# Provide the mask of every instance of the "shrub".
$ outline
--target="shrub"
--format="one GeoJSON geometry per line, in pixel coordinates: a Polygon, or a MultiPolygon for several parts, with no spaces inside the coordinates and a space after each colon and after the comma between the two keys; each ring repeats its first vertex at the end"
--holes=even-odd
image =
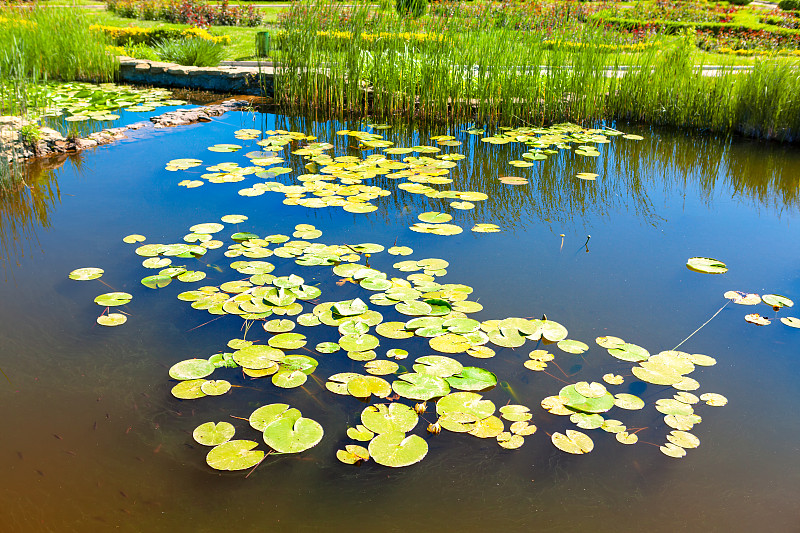
{"type": "Polygon", "coordinates": [[[753,0],[729,0],[727,1],[731,4],[738,5],[746,5],[750,4],[753,0]]]}
{"type": "Polygon", "coordinates": [[[158,41],[171,39],[190,38],[196,38],[219,44],[231,44],[231,38],[228,36],[215,36],[210,34],[207,30],[201,28],[177,29],[152,27],[154,28],[105,26],[94,25],[91,28],[102,32],[112,40],[117,46],[130,46],[130,44],[142,44],[151,45],[158,41]]]}
{"type": "Polygon", "coordinates": [[[183,65],[198,66],[217,66],[224,56],[224,49],[222,45],[201,39],[193,38],[185,38],[181,39],[171,39],[159,41],[152,46],[154,50],[162,60],[183,65]]]}
{"type": "Polygon", "coordinates": [[[427,0],[396,0],[396,6],[397,12],[401,14],[401,15],[410,16],[417,18],[421,16],[425,13],[427,6],[427,0]]]}
{"type": "Polygon", "coordinates": [[[781,0],[778,5],[781,10],[787,11],[791,11],[800,10],[800,0],[781,0]]]}

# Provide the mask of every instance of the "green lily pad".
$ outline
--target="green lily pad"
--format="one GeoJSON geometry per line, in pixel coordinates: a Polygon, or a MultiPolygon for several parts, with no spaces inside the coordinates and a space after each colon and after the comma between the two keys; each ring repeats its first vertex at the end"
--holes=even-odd
{"type": "Polygon", "coordinates": [[[564,401],[565,406],[577,411],[588,413],[601,413],[610,410],[614,405],[614,396],[610,393],[606,392],[604,395],[597,398],[587,397],[581,394],[575,389],[575,385],[569,385],[561,389],[559,395],[564,401]]]}
{"type": "Polygon", "coordinates": [[[301,417],[300,411],[294,408],[290,408],[289,404],[278,403],[261,406],[249,416],[249,423],[255,430],[263,432],[266,427],[273,422],[281,418],[289,419],[292,423],[301,417]]]}
{"type": "Polygon", "coordinates": [[[104,307],[108,307],[125,305],[131,301],[132,297],[129,293],[121,292],[110,292],[98,296],[93,300],[96,304],[104,307]]]}
{"type": "Polygon", "coordinates": [[[414,373],[400,375],[400,378],[392,383],[392,389],[399,395],[405,398],[421,401],[425,401],[448,394],[450,390],[448,383],[440,377],[414,373]]]}
{"type": "Polygon", "coordinates": [[[624,343],[620,345],[615,345],[616,347],[608,349],[609,354],[620,360],[634,362],[639,362],[647,360],[650,356],[649,352],[640,346],[629,343],[624,343]]]}
{"type": "Polygon", "coordinates": [[[214,371],[215,367],[208,360],[196,358],[182,361],[172,366],[169,371],[169,375],[172,379],[181,380],[193,380],[206,377],[214,371]]]}
{"type": "Polygon", "coordinates": [[[715,259],[703,257],[691,257],[686,264],[687,268],[696,272],[710,274],[725,274],[728,270],[727,265],[720,261],[715,259]]]}
{"type": "Polygon", "coordinates": [[[558,348],[568,353],[575,354],[579,354],[583,353],[589,349],[588,345],[580,341],[575,340],[571,340],[565,339],[557,343],[558,348]]]}
{"type": "Polygon", "coordinates": [[[615,395],[614,405],[620,408],[628,410],[637,410],[641,409],[645,406],[645,402],[640,398],[634,395],[625,393],[621,393],[615,395]]]}
{"type": "Polygon", "coordinates": [[[369,452],[374,461],[384,466],[391,467],[402,467],[411,465],[420,461],[426,456],[428,449],[428,445],[426,441],[417,435],[406,436],[403,432],[391,432],[378,435],[369,443],[369,452]]]}
{"type": "Polygon", "coordinates": [[[206,381],[203,379],[194,379],[192,380],[182,381],[176,385],[171,389],[171,393],[175,398],[188,400],[200,398],[207,395],[201,389],[202,385],[206,381]]]}
{"type": "Polygon", "coordinates": [[[152,289],[162,288],[168,285],[172,280],[171,276],[165,275],[154,275],[152,276],[148,276],[142,279],[141,283],[145,286],[152,289]]]}
{"type": "Polygon", "coordinates": [[[256,442],[247,440],[236,440],[226,442],[213,448],[207,455],[206,461],[209,466],[217,470],[231,471],[251,468],[260,463],[263,459],[265,455],[263,451],[259,450],[252,450],[258,445],[256,442]]]}
{"type": "Polygon", "coordinates": [[[273,347],[276,348],[292,350],[301,348],[306,345],[306,336],[298,333],[281,333],[269,339],[268,344],[273,347]]]}
{"type": "Polygon", "coordinates": [[[179,281],[187,283],[200,281],[206,278],[206,273],[202,271],[186,271],[176,276],[179,281]]]}
{"type": "Polygon", "coordinates": [[[391,393],[392,388],[386,380],[375,376],[366,376],[356,375],[346,382],[346,387],[347,393],[357,398],[368,398],[372,395],[383,398],[387,397],[391,393]]]}
{"type": "Polygon", "coordinates": [[[452,216],[448,214],[439,212],[426,212],[419,215],[418,217],[420,221],[428,223],[433,223],[435,224],[448,222],[452,220],[452,216]]]}
{"type": "Polygon", "coordinates": [[[432,355],[418,358],[413,366],[414,371],[418,373],[446,378],[460,373],[463,369],[463,365],[454,359],[448,357],[432,355]]]}
{"type": "Polygon", "coordinates": [[[467,391],[475,391],[484,390],[493,387],[497,384],[497,378],[495,374],[487,370],[477,367],[464,367],[460,373],[446,378],[447,383],[454,388],[467,391]]]}
{"type": "Polygon", "coordinates": [[[361,419],[363,426],[374,433],[379,434],[391,432],[407,432],[413,429],[418,423],[418,414],[410,407],[400,403],[395,402],[388,404],[370,405],[361,412],[361,419]]]}
{"type": "Polygon", "coordinates": [[[789,307],[793,307],[793,301],[787,297],[775,294],[766,294],[761,297],[762,301],[767,304],[775,308],[789,307]]]}
{"type": "Polygon", "coordinates": [[[85,281],[88,280],[92,280],[100,278],[103,275],[104,271],[103,269],[94,267],[84,267],[72,271],[69,275],[69,279],[85,281]]]}
{"type": "Polygon", "coordinates": [[[317,422],[309,418],[301,417],[294,421],[287,418],[280,418],[267,425],[263,433],[265,443],[279,453],[298,453],[311,448],[320,442],[324,433],[322,426],[317,422]]]}
{"type": "Polygon", "coordinates": [[[277,386],[286,389],[299,387],[307,381],[307,374],[299,370],[280,370],[272,376],[272,383],[277,386]]]}
{"type": "Polygon", "coordinates": [[[229,441],[235,435],[235,429],[233,425],[227,422],[220,422],[216,424],[213,422],[207,422],[197,427],[193,432],[193,439],[200,444],[207,446],[217,446],[229,441]]]}
{"type": "Polygon", "coordinates": [[[108,313],[110,314],[100,316],[96,320],[98,324],[109,327],[113,327],[118,326],[124,324],[127,320],[127,316],[123,314],[119,313],[108,313]]]}
{"type": "Polygon", "coordinates": [[[373,350],[375,348],[379,345],[379,341],[377,337],[366,334],[364,335],[348,335],[341,337],[338,344],[345,350],[349,352],[373,350]]]}

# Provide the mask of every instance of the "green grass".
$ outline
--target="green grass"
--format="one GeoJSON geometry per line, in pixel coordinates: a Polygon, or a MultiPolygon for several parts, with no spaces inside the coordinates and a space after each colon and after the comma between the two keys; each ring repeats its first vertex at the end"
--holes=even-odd
{"type": "MultiPolygon", "coordinates": [[[[277,21],[278,14],[283,8],[265,8],[261,11],[265,14],[265,27],[257,27],[212,26],[208,30],[215,35],[225,35],[231,37],[232,43],[225,46],[223,60],[242,60],[255,59],[255,41],[257,32],[271,29],[277,21]]],[[[94,23],[111,26],[161,27],[185,29],[191,26],[184,24],[176,24],[154,21],[147,21],[131,19],[116,16],[104,11],[99,12],[90,12],[86,14],[94,23]]]]}

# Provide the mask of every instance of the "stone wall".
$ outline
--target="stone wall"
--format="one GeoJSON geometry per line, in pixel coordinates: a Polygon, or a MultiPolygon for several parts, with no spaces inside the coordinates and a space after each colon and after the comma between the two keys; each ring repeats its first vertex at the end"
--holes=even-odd
{"type": "Polygon", "coordinates": [[[261,95],[261,84],[266,88],[266,96],[273,96],[273,68],[269,66],[233,66],[203,67],[185,66],[162,62],[136,59],[120,56],[119,82],[173,88],[178,88],[251,95],[261,95]]]}

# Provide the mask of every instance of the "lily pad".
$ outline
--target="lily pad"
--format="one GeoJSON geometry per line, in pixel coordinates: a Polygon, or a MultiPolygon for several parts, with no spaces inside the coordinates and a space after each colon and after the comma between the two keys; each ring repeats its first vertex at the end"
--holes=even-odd
{"type": "Polygon", "coordinates": [[[467,391],[478,391],[487,389],[493,387],[497,384],[497,378],[495,374],[482,368],[476,367],[464,367],[460,373],[447,378],[446,381],[451,387],[467,391]]]}
{"type": "Polygon", "coordinates": [[[88,280],[92,280],[100,278],[103,275],[104,271],[103,269],[94,267],[84,267],[72,271],[69,275],[69,279],[85,281],[88,280]]]}
{"type": "Polygon", "coordinates": [[[193,439],[200,444],[207,446],[217,446],[229,441],[235,435],[235,429],[233,425],[227,422],[220,422],[216,424],[213,422],[207,422],[197,427],[193,432],[193,439]]]}
{"type": "Polygon", "coordinates": [[[127,320],[127,316],[123,314],[119,313],[108,313],[110,314],[100,316],[96,320],[98,324],[109,327],[113,327],[118,326],[124,324],[127,320]]]}
{"type": "Polygon", "coordinates": [[[279,453],[298,453],[306,450],[318,444],[323,437],[324,431],[321,425],[312,419],[301,417],[294,421],[289,418],[281,417],[266,426],[263,433],[264,442],[279,453]]]}
{"type": "Polygon", "coordinates": [[[438,397],[446,395],[450,390],[448,383],[440,377],[414,373],[400,375],[400,378],[392,383],[392,388],[396,393],[405,398],[420,401],[426,401],[438,397]]]}
{"type": "Polygon", "coordinates": [[[686,264],[689,269],[700,273],[713,274],[723,274],[727,272],[728,268],[726,264],[718,260],[705,257],[693,257],[688,260],[686,264]]]}
{"type": "Polygon", "coordinates": [[[194,358],[182,361],[172,366],[169,371],[169,375],[172,379],[181,380],[192,380],[206,377],[214,372],[215,366],[205,359],[194,358]]]}
{"type": "Polygon", "coordinates": [[[129,293],[121,292],[110,292],[98,296],[93,300],[96,304],[104,307],[108,307],[125,305],[131,301],[132,297],[129,293]]]}
{"type": "Polygon", "coordinates": [[[390,404],[381,404],[369,406],[362,411],[361,415],[361,419],[363,426],[374,433],[379,434],[391,432],[400,432],[405,433],[413,429],[418,424],[418,414],[410,407],[400,403],[394,402],[390,404]]]}
{"type": "Polygon", "coordinates": [[[253,449],[258,445],[256,442],[247,440],[236,440],[226,442],[212,449],[207,456],[206,461],[209,466],[217,470],[223,470],[228,471],[248,469],[253,467],[262,461],[265,455],[263,451],[253,449]]]}
{"type": "Polygon", "coordinates": [[[406,436],[403,432],[389,432],[377,436],[369,443],[369,452],[374,461],[384,466],[393,467],[402,467],[411,465],[420,461],[426,456],[428,449],[428,445],[426,441],[417,435],[406,436]]]}

